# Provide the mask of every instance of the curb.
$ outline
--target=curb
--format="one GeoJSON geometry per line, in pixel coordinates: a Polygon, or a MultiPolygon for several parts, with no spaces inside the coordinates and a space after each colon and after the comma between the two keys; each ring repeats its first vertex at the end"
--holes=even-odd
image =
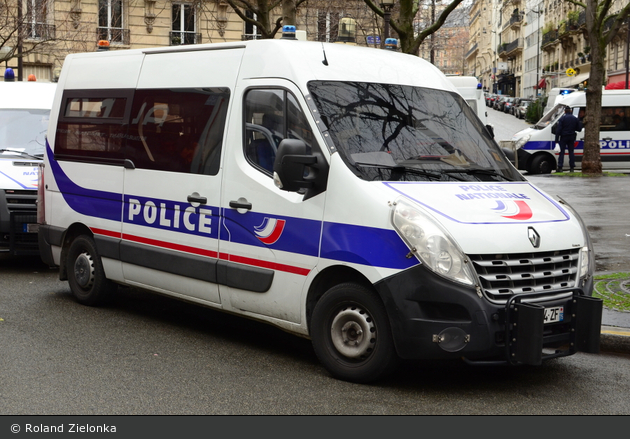
{"type": "Polygon", "coordinates": [[[600,351],[605,352],[630,353],[630,329],[607,326],[602,326],[600,342],[600,351]]]}

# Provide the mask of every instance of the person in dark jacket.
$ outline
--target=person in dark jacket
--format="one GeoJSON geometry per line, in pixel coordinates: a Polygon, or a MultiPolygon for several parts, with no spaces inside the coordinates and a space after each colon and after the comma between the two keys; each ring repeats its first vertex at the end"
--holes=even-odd
{"type": "Polygon", "coordinates": [[[567,106],[564,111],[566,113],[558,120],[555,132],[555,142],[559,144],[560,150],[557,172],[562,172],[565,152],[568,148],[569,156],[570,173],[574,171],[575,164],[574,153],[574,149],[577,133],[583,129],[583,124],[577,117],[572,114],[571,108],[567,106]]]}

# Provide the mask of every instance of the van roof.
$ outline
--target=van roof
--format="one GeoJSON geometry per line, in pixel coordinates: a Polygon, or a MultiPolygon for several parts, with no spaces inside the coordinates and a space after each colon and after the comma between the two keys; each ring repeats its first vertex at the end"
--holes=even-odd
{"type": "MultiPolygon", "coordinates": [[[[603,105],[621,105],[627,103],[630,98],[630,90],[603,90],[602,95],[603,105]]],[[[586,93],[582,91],[578,91],[567,95],[556,103],[568,106],[577,105],[586,105],[586,93]]]]}
{"type": "Polygon", "coordinates": [[[392,51],[334,43],[276,39],[267,39],[230,43],[219,43],[125,50],[115,50],[67,55],[59,82],[67,89],[116,88],[136,87],[135,76],[147,65],[142,62],[148,57],[159,54],[164,59],[160,61],[161,71],[155,73],[165,75],[164,70],[171,66],[178,68],[176,81],[184,81],[191,86],[208,86],[208,79],[215,73],[211,69],[204,71],[199,67],[186,70],[186,75],[181,75],[181,66],[177,64],[178,54],[195,53],[201,58],[206,51],[224,51],[227,58],[235,59],[239,52],[244,53],[237,75],[242,79],[267,78],[286,78],[303,88],[309,80],[330,80],[404,84],[456,91],[454,87],[436,67],[419,57],[392,51]]]}
{"type": "Polygon", "coordinates": [[[455,87],[460,88],[468,87],[476,89],[478,88],[478,84],[480,83],[476,77],[470,76],[447,76],[450,82],[454,84],[455,87]]]}
{"type": "Polygon", "coordinates": [[[23,109],[51,109],[56,89],[56,83],[36,82],[0,82],[0,108],[23,109]]]}

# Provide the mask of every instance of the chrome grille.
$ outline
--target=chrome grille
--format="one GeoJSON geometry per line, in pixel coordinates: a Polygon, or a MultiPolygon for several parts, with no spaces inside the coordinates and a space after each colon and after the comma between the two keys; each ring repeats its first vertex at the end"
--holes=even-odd
{"type": "Polygon", "coordinates": [[[575,287],[578,273],[579,255],[579,249],[548,252],[493,255],[469,255],[479,276],[482,288],[489,299],[493,301],[504,302],[512,295],[526,293],[541,293],[547,291],[552,294],[559,289],[575,287]]]}
{"type": "Polygon", "coordinates": [[[5,190],[5,196],[7,207],[9,211],[19,211],[32,210],[36,209],[37,190],[5,190]]]}

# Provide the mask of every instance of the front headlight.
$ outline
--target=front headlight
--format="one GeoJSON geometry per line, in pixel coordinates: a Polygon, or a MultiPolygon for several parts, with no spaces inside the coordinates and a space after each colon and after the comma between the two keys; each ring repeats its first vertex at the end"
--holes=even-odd
{"type": "Polygon", "coordinates": [[[452,280],[469,285],[476,285],[475,276],[470,263],[455,241],[445,229],[433,218],[406,200],[401,198],[395,203],[392,215],[392,223],[395,229],[417,257],[429,268],[436,273],[452,280]]]}
{"type": "Polygon", "coordinates": [[[583,220],[574,208],[564,200],[562,198],[558,197],[559,202],[565,206],[573,214],[580,224],[583,233],[584,239],[586,245],[581,248],[580,257],[579,286],[584,285],[587,280],[593,276],[595,264],[592,248],[592,242],[586,225],[583,220]]]}
{"type": "Polygon", "coordinates": [[[589,248],[586,246],[581,248],[580,269],[579,278],[582,279],[589,275],[590,275],[590,269],[591,265],[590,260],[590,255],[589,248]]]}
{"type": "Polygon", "coordinates": [[[518,140],[516,141],[515,146],[516,150],[520,149],[521,148],[530,140],[531,136],[532,135],[525,135],[518,140]]]}

